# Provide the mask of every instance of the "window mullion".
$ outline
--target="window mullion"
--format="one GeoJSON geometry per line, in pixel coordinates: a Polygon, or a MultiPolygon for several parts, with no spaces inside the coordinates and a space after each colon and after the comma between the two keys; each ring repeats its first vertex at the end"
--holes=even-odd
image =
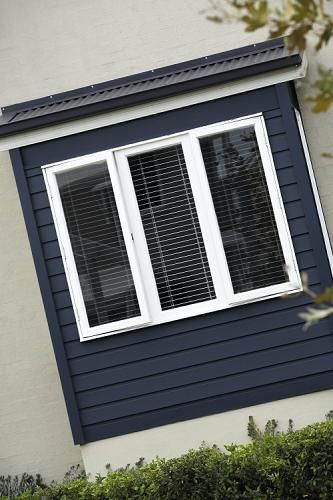
{"type": "Polygon", "coordinates": [[[147,300],[137,255],[135,251],[134,244],[133,232],[129,223],[128,214],[125,206],[124,199],[121,188],[120,180],[117,167],[114,160],[113,154],[109,153],[107,156],[107,161],[112,185],[118,212],[119,218],[127,252],[136,291],[141,313],[141,317],[138,323],[147,323],[151,321],[150,315],[149,313],[147,300]]]}
{"type": "Polygon", "coordinates": [[[138,204],[136,198],[135,191],[127,159],[126,150],[122,151],[118,151],[114,153],[114,162],[116,166],[117,174],[119,176],[120,186],[126,205],[126,211],[133,239],[132,241],[139,267],[145,293],[149,298],[149,313],[153,322],[160,321],[161,309],[160,302],[148,249],[138,204]]]}
{"type": "Polygon", "coordinates": [[[189,172],[194,196],[201,225],[202,232],[206,247],[208,257],[217,297],[222,307],[227,307],[233,292],[228,266],[221,238],[214,205],[212,199],[206,171],[201,152],[199,142],[194,132],[189,132],[186,142],[184,140],[184,148],[185,156],[190,167],[189,172]]]}

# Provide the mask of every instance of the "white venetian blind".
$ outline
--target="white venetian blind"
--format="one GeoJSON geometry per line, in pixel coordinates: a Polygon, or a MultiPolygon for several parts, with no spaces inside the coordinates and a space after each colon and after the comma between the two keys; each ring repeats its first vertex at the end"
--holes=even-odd
{"type": "Polygon", "coordinates": [[[214,299],[216,296],[191,187],[181,144],[178,144],[127,157],[138,203],[162,310],[166,310],[214,299]]]}
{"type": "Polygon", "coordinates": [[[265,177],[254,128],[251,126],[217,134],[200,140],[201,149],[227,260],[234,292],[238,293],[278,284],[288,281],[283,254],[265,177]]]}
{"type": "Polygon", "coordinates": [[[95,163],[55,174],[57,181],[69,235],[89,323],[91,327],[135,317],[140,315],[140,311],[119,218],[113,190],[106,161],[95,163]]]}

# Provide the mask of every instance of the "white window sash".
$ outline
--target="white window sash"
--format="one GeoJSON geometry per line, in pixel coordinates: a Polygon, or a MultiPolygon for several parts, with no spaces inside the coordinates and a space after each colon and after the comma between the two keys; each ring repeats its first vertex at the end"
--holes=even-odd
{"type": "Polygon", "coordinates": [[[115,162],[117,166],[121,184],[124,192],[126,185],[126,201],[135,244],[137,252],[140,256],[141,273],[144,277],[146,289],[149,294],[149,304],[153,323],[157,324],[194,316],[226,307],[224,288],[217,272],[215,251],[212,245],[205,212],[202,208],[202,197],[198,195],[198,185],[199,181],[191,165],[190,155],[191,156],[189,139],[187,135],[181,134],[175,136],[156,141],[136,145],[115,151],[115,162]],[[133,155],[149,152],[180,143],[183,149],[184,156],[199,222],[216,296],[217,298],[162,311],[145,234],[138,204],[127,158],[133,155]]]}
{"type": "Polygon", "coordinates": [[[76,320],[81,340],[86,340],[116,333],[148,324],[150,317],[138,265],[130,229],[121,195],[119,180],[111,152],[102,152],[78,158],[68,161],[44,166],[43,171],[54,221],[72,301],[76,320]],[[107,164],[123,236],[141,315],[92,327],[89,323],[71,243],[56,177],[57,173],[96,163],[104,160],[107,164]]]}
{"type": "Polygon", "coordinates": [[[195,129],[189,132],[192,138],[193,150],[195,147],[197,162],[201,164],[201,184],[205,187],[209,212],[214,215],[210,218],[214,240],[218,254],[224,258],[220,260],[223,277],[226,281],[227,301],[230,306],[269,298],[302,290],[301,280],[287,220],[278,181],[264,120],[262,115],[255,116],[211,125],[195,129]],[[286,270],[289,280],[283,283],[238,293],[234,293],[230,275],[224,252],[223,244],[215,211],[199,142],[200,138],[250,126],[254,127],[264,172],[266,180],[281,246],[286,265],[286,270]]]}

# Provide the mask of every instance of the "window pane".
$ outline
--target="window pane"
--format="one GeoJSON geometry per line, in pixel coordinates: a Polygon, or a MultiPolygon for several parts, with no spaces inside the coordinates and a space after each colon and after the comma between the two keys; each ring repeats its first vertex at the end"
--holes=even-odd
{"type": "Polygon", "coordinates": [[[140,311],[120,223],[112,187],[106,162],[102,162],[65,171],[56,175],[64,212],[89,322],[92,327],[141,315],[140,311]]]}
{"type": "Polygon", "coordinates": [[[201,149],[219,225],[233,287],[235,293],[242,292],[285,282],[289,280],[285,268],[285,262],[280,242],[255,133],[254,127],[247,127],[204,138],[200,140],[201,149]]]}
{"type": "Polygon", "coordinates": [[[128,160],[140,211],[155,278],[162,310],[172,309],[178,307],[214,299],[216,297],[196,209],[181,145],[174,145],[169,147],[129,157],[128,160]]]}

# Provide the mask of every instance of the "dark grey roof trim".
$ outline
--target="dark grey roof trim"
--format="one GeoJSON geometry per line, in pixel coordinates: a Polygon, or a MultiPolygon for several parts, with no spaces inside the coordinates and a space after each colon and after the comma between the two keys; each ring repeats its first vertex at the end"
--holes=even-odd
{"type": "Polygon", "coordinates": [[[168,96],[216,84],[239,79],[302,64],[302,56],[298,53],[290,54],[285,46],[284,42],[281,38],[205,57],[110,81],[43,98],[16,104],[2,108],[2,116],[0,122],[0,136],[8,135],[12,133],[100,113],[150,100],[168,96]]]}

